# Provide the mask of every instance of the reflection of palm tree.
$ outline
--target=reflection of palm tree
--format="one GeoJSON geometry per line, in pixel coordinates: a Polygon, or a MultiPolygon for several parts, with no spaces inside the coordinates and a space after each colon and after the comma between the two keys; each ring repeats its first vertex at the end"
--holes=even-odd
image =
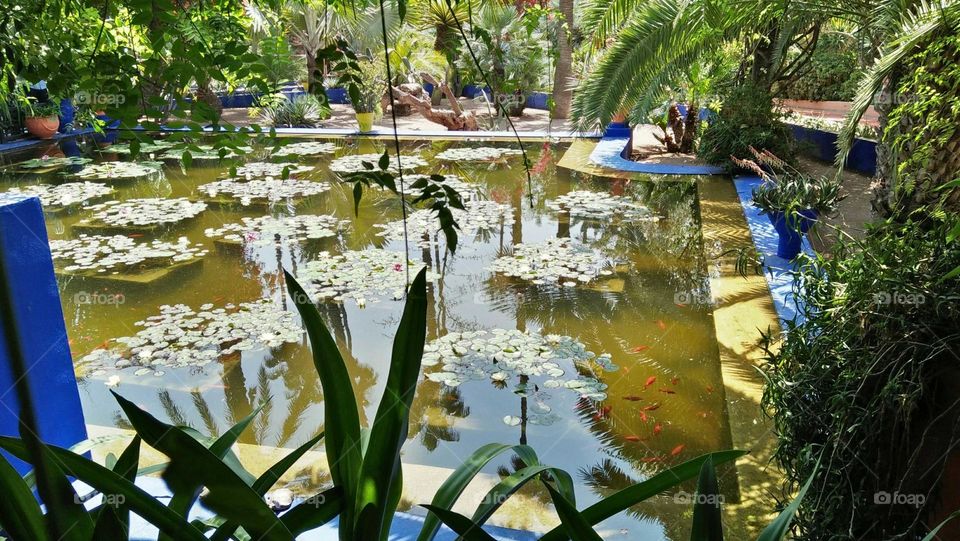
{"type": "Polygon", "coordinates": [[[174,426],[188,427],[193,428],[192,424],[187,419],[182,410],[173,399],[168,390],[163,390],[158,392],[158,398],[161,405],[171,422],[174,426]]]}

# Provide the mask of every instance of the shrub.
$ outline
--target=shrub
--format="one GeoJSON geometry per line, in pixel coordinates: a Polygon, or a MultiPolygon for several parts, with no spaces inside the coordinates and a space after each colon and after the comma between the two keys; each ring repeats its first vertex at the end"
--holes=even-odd
{"type": "Polygon", "coordinates": [[[808,477],[814,474],[813,491],[800,506],[797,522],[798,540],[917,539],[926,529],[946,459],[960,440],[960,403],[956,402],[960,373],[956,353],[960,348],[960,291],[957,278],[947,274],[960,264],[960,244],[943,242],[952,222],[928,219],[924,222],[886,223],[870,231],[863,242],[838,244],[834,253],[801,263],[796,289],[805,323],[788,324],[783,342],[768,342],[764,370],[768,379],[762,403],[772,414],[779,444],[775,455],[785,474],[788,494],[808,477]],[[813,473],[819,456],[822,468],[813,473]]]}
{"type": "Polygon", "coordinates": [[[824,176],[816,177],[804,173],[792,167],[769,151],[760,152],[750,147],[756,161],[735,159],[732,160],[738,167],[754,171],[763,179],[763,183],[753,190],[753,204],[765,213],[778,212],[791,212],[809,209],[813,209],[821,213],[832,212],[836,207],[836,203],[842,199],[840,192],[840,181],[835,178],[831,179],[824,176]]]}
{"type": "Polygon", "coordinates": [[[701,137],[697,155],[709,163],[731,167],[730,157],[743,158],[751,158],[750,147],[770,151],[789,162],[793,160],[795,153],[793,137],[789,129],[782,121],[782,114],[774,109],[772,97],[768,91],[752,83],[743,83],[732,88],[722,100],[721,110],[708,124],[701,137]]]}
{"type": "Polygon", "coordinates": [[[328,117],[330,112],[329,108],[313,95],[303,94],[290,99],[283,95],[276,96],[266,104],[262,105],[257,112],[265,124],[274,127],[286,127],[313,128],[318,126],[320,121],[328,117]]]}

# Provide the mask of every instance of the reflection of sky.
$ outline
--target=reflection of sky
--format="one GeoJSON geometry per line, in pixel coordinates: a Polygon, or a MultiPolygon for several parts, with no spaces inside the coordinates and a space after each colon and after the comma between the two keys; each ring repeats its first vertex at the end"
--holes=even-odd
{"type": "MultiPolygon", "coordinates": [[[[520,221],[477,240],[463,236],[456,256],[411,246],[411,258],[425,262],[444,278],[430,287],[428,340],[450,331],[502,328],[571,335],[596,353],[610,352],[621,371],[603,374],[610,396],[603,404],[588,404],[586,414],[577,394],[566,389],[541,389],[559,419],[551,425],[506,426],[504,416],[523,416],[523,399],[512,392],[517,380],[500,389],[486,381],[470,381],[454,389],[423,380],[413,406],[410,439],[404,451],[404,461],[453,468],[478,447],[491,442],[516,443],[524,436],[545,462],[566,469],[577,478],[580,508],[595,500],[594,492],[614,487],[614,469],[636,481],[683,459],[731,446],[724,410],[717,350],[709,308],[674,304],[677,293],[702,287],[706,274],[700,245],[695,192],[674,182],[626,185],[559,172],[549,161],[534,178],[534,208],[530,209],[525,175],[518,161],[508,168],[444,166],[441,170],[483,187],[489,198],[513,206],[520,221]],[[535,243],[563,235],[626,260],[631,270],[603,282],[605,287],[535,288],[492,275],[485,267],[516,243],[535,243]],[[568,226],[542,204],[547,199],[577,188],[635,194],[656,213],[666,216],[662,222],[612,226],[576,220],[568,226]],[[648,437],[654,423],[662,425],[662,434],[643,442],[628,442],[624,436],[648,437]],[[648,423],[640,421],[640,408],[659,402],[648,423]],[[593,489],[576,475],[581,468],[594,473],[593,489]],[[644,381],[655,375],[658,382],[645,390],[644,381]],[[682,444],[684,451],[674,459],[669,453],[682,444]],[[641,394],[643,401],[623,400],[641,394]]],[[[125,291],[129,302],[121,307],[76,306],[69,297],[87,284],[63,283],[64,306],[76,356],[84,354],[108,338],[133,334],[132,323],[155,313],[157,305],[240,302],[265,297],[285,303],[280,268],[293,271],[322,250],[337,252],[374,246],[403,250],[402,241],[385,243],[372,225],[400,218],[399,207],[391,195],[367,190],[355,217],[350,187],[336,183],[325,168],[328,156],[305,161],[319,167],[307,177],[332,182],[332,191],[295,205],[282,203],[268,210],[274,215],[333,214],[353,223],[342,237],[294,245],[284,243],[235,249],[215,248],[202,230],[264,213],[262,208],[212,207],[193,224],[175,232],[212,249],[198,273],[144,289],[125,291]]],[[[247,351],[238,359],[197,369],[166,370],[164,377],[135,378],[122,371],[119,392],[162,418],[181,419],[202,431],[223,430],[269,397],[262,419],[242,441],[294,447],[314,435],[323,422],[322,397],[309,351],[296,343],[271,352],[247,351]]],[[[403,304],[386,299],[361,309],[351,302],[320,307],[345,357],[366,419],[372,419],[386,380],[391,345],[403,304]]],[[[167,180],[121,186],[119,198],[193,196],[193,187],[217,178],[223,168],[205,166],[182,173],[168,167],[167,180]]],[[[648,510],[670,524],[669,534],[657,520],[611,519],[606,526],[631,529],[629,538],[675,536],[674,525],[689,522],[677,518],[689,509],[671,505],[648,510]]],[[[85,380],[81,391],[88,423],[116,423],[120,412],[101,380],[85,380]]],[[[59,218],[50,236],[67,237],[80,213],[59,218]]],[[[539,145],[530,145],[532,163],[537,163],[539,145]]],[[[379,149],[366,147],[341,152],[375,152],[379,149]]],[[[443,143],[429,143],[422,148],[444,149],[443,143]]],[[[419,147],[420,143],[405,143],[405,153],[419,147]]],[[[554,148],[553,159],[561,157],[562,149],[554,148]]]]}

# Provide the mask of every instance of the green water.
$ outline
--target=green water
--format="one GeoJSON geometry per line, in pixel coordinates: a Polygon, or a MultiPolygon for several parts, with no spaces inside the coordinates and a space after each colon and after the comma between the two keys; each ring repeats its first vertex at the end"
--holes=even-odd
{"type": "MultiPolygon", "coordinates": [[[[480,238],[463,238],[455,256],[438,247],[410,249],[410,256],[441,276],[429,286],[428,341],[450,332],[503,328],[572,336],[592,351],[610,353],[620,370],[598,373],[608,386],[608,398],[598,404],[564,388],[544,390],[557,420],[546,426],[528,422],[535,396],[516,394],[517,382],[470,381],[454,388],[422,378],[413,406],[404,462],[454,468],[478,446],[492,442],[525,442],[535,447],[543,462],[566,469],[575,477],[579,508],[604,495],[703,453],[732,447],[711,306],[686,301],[691,291],[707,291],[708,271],[701,239],[696,180],[656,179],[633,181],[597,178],[556,167],[566,145],[533,143],[525,145],[535,166],[531,193],[519,159],[502,166],[433,163],[430,172],[457,174],[488,198],[511,206],[515,222],[480,238]],[[485,270],[496,257],[519,243],[533,243],[563,236],[625,260],[622,270],[587,287],[538,288],[485,270]],[[658,222],[614,225],[564,217],[544,206],[546,201],[573,190],[588,190],[632,196],[664,218],[658,222]],[[516,427],[504,423],[507,415],[522,419],[516,427]]],[[[337,182],[328,156],[298,160],[317,169],[297,177],[331,182],[332,190],[299,203],[283,202],[268,207],[212,206],[187,225],[160,231],[155,237],[173,240],[182,235],[210,249],[201,266],[159,283],[141,286],[71,277],[60,277],[64,313],[75,359],[141,329],[133,324],[157,313],[161,304],[220,305],[269,298],[288,310],[280,268],[294,272],[322,250],[336,253],[379,246],[403,251],[403,242],[383,242],[373,225],[401,218],[397,196],[368,190],[355,217],[350,186],[337,182]],[[274,215],[331,214],[351,222],[350,229],[338,237],[294,246],[223,249],[204,235],[204,230],[266,212],[274,215]],[[75,303],[78,293],[122,295],[123,304],[75,303]]],[[[123,427],[127,424],[105,385],[110,375],[120,376],[115,389],[162,419],[219,434],[268,398],[263,415],[240,441],[271,446],[296,447],[323,427],[322,392],[305,342],[268,350],[252,350],[200,367],[164,370],[163,375],[134,376],[130,368],[91,375],[87,367],[77,366],[84,413],[89,424],[123,427]]],[[[320,305],[349,366],[364,423],[373,417],[385,380],[391,343],[403,304],[388,298],[361,308],[351,302],[320,305]]],[[[603,523],[610,539],[680,539],[688,535],[691,508],[665,496],[603,523]]],[[[116,185],[115,199],[146,197],[198,197],[196,186],[224,176],[229,165],[193,166],[186,170],[168,161],[163,180],[143,180],[116,185]]],[[[47,217],[50,239],[74,238],[73,225],[89,213],[79,208],[47,217]]],[[[0,187],[60,182],[56,173],[22,175],[8,167],[0,187]]],[[[480,143],[405,141],[403,151],[429,159],[443,148],[480,143]]],[[[338,140],[336,156],[383,151],[383,141],[338,140]]],[[[6,163],[60,152],[51,147],[4,157],[6,163]]],[[[98,160],[124,160],[107,149],[85,151],[98,160]]],[[[736,500],[736,476],[726,475],[724,491],[736,500]]],[[[489,472],[512,467],[507,459],[490,467],[489,472]]],[[[526,490],[548,506],[548,494],[526,490]]]]}

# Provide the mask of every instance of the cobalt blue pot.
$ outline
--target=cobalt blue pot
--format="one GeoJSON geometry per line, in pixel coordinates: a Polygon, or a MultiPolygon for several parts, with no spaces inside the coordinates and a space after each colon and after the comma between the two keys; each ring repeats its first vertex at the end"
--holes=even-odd
{"type": "Polygon", "coordinates": [[[818,212],[813,209],[806,209],[789,215],[779,211],[773,211],[767,214],[779,237],[778,243],[777,256],[787,260],[792,260],[800,253],[803,237],[818,218],[818,212]]]}

